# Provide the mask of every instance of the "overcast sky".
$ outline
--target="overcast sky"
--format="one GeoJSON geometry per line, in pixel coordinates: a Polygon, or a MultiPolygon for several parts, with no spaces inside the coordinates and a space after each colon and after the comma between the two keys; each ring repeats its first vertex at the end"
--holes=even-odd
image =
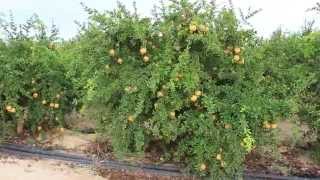
{"type": "MultiPolygon", "coordinates": [[[[69,38],[73,36],[77,33],[77,25],[73,22],[76,20],[81,22],[85,21],[87,17],[80,4],[80,2],[84,2],[88,6],[99,10],[112,9],[116,6],[116,0],[50,0],[52,1],[44,0],[0,0],[0,12],[7,15],[8,15],[11,10],[17,21],[19,24],[36,12],[47,24],[51,24],[53,22],[57,25],[60,31],[60,36],[64,38],[69,38]]],[[[315,5],[319,0],[234,0],[234,4],[236,8],[241,8],[245,10],[250,7],[254,9],[262,8],[264,10],[254,17],[250,21],[257,30],[259,34],[266,37],[270,35],[273,31],[279,27],[289,31],[298,31],[304,23],[305,19],[310,20],[315,19],[317,22],[317,27],[320,27],[320,16],[310,12],[306,12],[307,9],[315,5]]],[[[153,5],[158,3],[158,0],[136,0],[139,13],[145,16],[149,16],[153,5]]],[[[119,0],[131,8],[132,2],[134,0],[119,0]]],[[[220,5],[226,4],[225,0],[217,0],[220,5]]]]}

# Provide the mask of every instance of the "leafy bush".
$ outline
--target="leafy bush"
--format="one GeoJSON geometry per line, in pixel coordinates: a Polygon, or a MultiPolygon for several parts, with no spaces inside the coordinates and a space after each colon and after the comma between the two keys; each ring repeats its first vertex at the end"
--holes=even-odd
{"type": "Polygon", "coordinates": [[[125,153],[142,153],[151,149],[157,149],[166,159],[183,163],[190,171],[216,179],[223,177],[233,177],[240,173],[245,155],[260,144],[272,143],[278,121],[297,113],[318,132],[320,127],[320,84],[319,74],[320,34],[316,32],[307,32],[286,36],[279,30],[268,40],[262,40],[257,37],[254,30],[244,28],[237,18],[233,9],[217,9],[215,4],[202,1],[192,3],[187,0],[171,0],[169,6],[163,5],[155,9],[153,18],[142,18],[135,12],[130,12],[122,5],[112,11],[101,12],[85,7],[90,17],[88,25],[82,26],[80,34],[72,40],[57,44],[57,29],[53,26],[50,33],[37,16],[32,18],[22,25],[16,25],[12,20],[8,23],[1,20],[2,30],[6,32],[6,37],[0,40],[0,128],[3,137],[16,127],[19,134],[25,128],[29,131],[37,132],[41,129],[64,125],[63,117],[76,105],[88,111],[98,120],[99,131],[111,139],[114,150],[119,156],[125,153]]]}
{"type": "Polygon", "coordinates": [[[304,37],[304,41],[308,44],[308,48],[305,49],[311,53],[310,57],[306,60],[305,64],[308,68],[308,71],[313,73],[314,75],[309,84],[304,92],[301,96],[302,101],[299,115],[300,114],[301,118],[311,125],[314,131],[318,133],[318,138],[320,138],[320,82],[320,74],[319,70],[320,66],[320,33],[318,32],[314,32],[304,37]]]}
{"type": "Polygon", "coordinates": [[[263,49],[261,59],[265,60],[265,67],[269,69],[268,73],[273,82],[274,86],[270,86],[272,92],[276,93],[279,98],[285,99],[295,105],[295,109],[292,113],[297,113],[303,121],[308,123],[316,132],[319,128],[319,91],[319,56],[320,48],[319,44],[320,40],[320,34],[316,32],[308,34],[297,34],[285,35],[281,31],[277,31],[270,40],[264,43],[262,49],[263,49]]]}
{"type": "Polygon", "coordinates": [[[117,10],[101,13],[87,7],[90,17],[89,26],[83,28],[79,39],[80,59],[74,62],[74,66],[84,66],[88,68],[81,78],[86,79],[87,101],[85,106],[89,107],[101,125],[101,132],[110,136],[115,151],[119,154],[129,152],[139,153],[144,151],[154,144],[165,152],[166,158],[182,162],[191,170],[200,174],[215,177],[233,176],[240,172],[245,155],[252,150],[257,143],[261,143],[271,135],[279,117],[287,116],[292,109],[290,101],[276,96],[271,88],[275,85],[266,74],[261,52],[256,52],[259,40],[255,36],[254,31],[242,28],[233,11],[229,9],[216,10],[214,5],[203,2],[191,3],[187,0],[171,1],[170,6],[163,6],[153,19],[139,17],[136,13],[129,12],[120,4],[117,10]]]}
{"type": "Polygon", "coordinates": [[[21,25],[17,25],[12,21],[8,23],[3,21],[0,25],[5,32],[6,36],[1,42],[0,49],[0,83],[0,117],[1,127],[0,131],[4,133],[8,132],[6,126],[17,127],[18,133],[22,133],[23,128],[33,132],[41,130],[41,128],[49,128],[55,126],[62,126],[64,113],[68,111],[71,107],[69,101],[72,94],[70,83],[65,76],[65,70],[59,55],[53,42],[56,38],[57,30],[53,27],[50,34],[47,34],[46,26],[35,16],[29,19],[26,24],[21,25]]]}

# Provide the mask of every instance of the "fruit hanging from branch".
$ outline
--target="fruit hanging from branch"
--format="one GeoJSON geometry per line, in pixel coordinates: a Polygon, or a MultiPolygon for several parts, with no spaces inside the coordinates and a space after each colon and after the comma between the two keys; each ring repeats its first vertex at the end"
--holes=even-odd
{"type": "Polygon", "coordinates": [[[170,111],[170,117],[171,119],[175,119],[176,118],[176,114],[173,110],[171,113],[170,111]]]}
{"type": "Polygon", "coordinates": [[[32,94],[32,95],[34,99],[38,98],[39,94],[35,92],[35,93],[32,94]]]}
{"type": "Polygon", "coordinates": [[[220,153],[216,155],[216,160],[217,160],[221,161],[222,159],[222,155],[220,153]]]}
{"type": "Polygon", "coordinates": [[[149,62],[149,56],[144,56],[143,59],[144,62],[147,63],[149,62]]]}
{"type": "Polygon", "coordinates": [[[200,165],[200,171],[206,171],[207,168],[206,163],[205,165],[204,163],[200,165]]]}
{"type": "Polygon", "coordinates": [[[123,64],[123,59],[122,58],[118,58],[117,61],[117,62],[119,65],[123,64]]]}
{"type": "Polygon", "coordinates": [[[116,53],[117,52],[113,49],[111,49],[109,50],[109,54],[111,57],[115,57],[116,53]]]}
{"type": "Polygon", "coordinates": [[[54,106],[55,109],[57,109],[61,106],[57,103],[55,103],[54,106]]]}
{"type": "Polygon", "coordinates": [[[193,94],[190,98],[191,102],[197,102],[198,98],[198,96],[194,95],[193,94]]]}
{"type": "Polygon", "coordinates": [[[133,123],[134,122],[134,118],[131,114],[129,117],[128,115],[128,121],[129,123],[133,123]]]}
{"type": "Polygon", "coordinates": [[[237,47],[234,49],[234,53],[237,55],[240,55],[241,51],[241,48],[237,47]]]}
{"type": "Polygon", "coordinates": [[[234,63],[236,63],[240,61],[240,56],[239,55],[235,55],[233,59],[234,61],[234,63]]]}
{"type": "Polygon", "coordinates": [[[200,96],[202,96],[202,91],[198,90],[195,92],[195,95],[199,97],[200,96]]]}
{"type": "Polygon", "coordinates": [[[44,99],[42,102],[43,105],[46,105],[47,103],[46,99],[45,101],[44,99]]]}
{"type": "Polygon", "coordinates": [[[140,53],[142,56],[146,54],[147,53],[147,49],[143,47],[144,48],[140,48],[140,53]]]}
{"type": "Polygon", "coordinates": [[[158,91],[157,94],[158,99],[159,98],[164,96],[164,92],[162,91],[158,91]]]}
{"type": "Polygon", "coordinates": [[[197,26],[194,24],[190,24],[189,29],[191,33],[195,33],[197,30],[197,26]]]}

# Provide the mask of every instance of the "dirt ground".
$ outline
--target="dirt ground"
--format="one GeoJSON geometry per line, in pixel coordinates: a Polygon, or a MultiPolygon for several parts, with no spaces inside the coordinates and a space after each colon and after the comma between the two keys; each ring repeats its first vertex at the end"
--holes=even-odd
{"type": "MultiPolygon", "coordinates": [[[[314,160],[310,153],[314,147],[308,142],[313,142],[312,138],[305,136],[308,132],[308,128],[301,125],[297,125],[289,121],[284,121],[278,124],[278,132],[279,144],[275,152],[271,151],[264,152],[254,151],[246,157],[246,168],[248,173],[268,174],[290,176],[315,177],[320,177],[320,164],[314,160]]],[[[130,173],[126,172],[118,172],[106,170],[102,170],[94,171],[89,168],[82,168],[51,160],[21,159],[10,157],[6,157],[0,154],[0,180],[57,180],[87,180],[113,179],[117,180],[124,179],[137,180],[152,179],[167,180],[173,177],[160,177],[148,175],[141,172],[130,173]]],[[[62,134],[60,131],[49,132],[39,139],[40,145],[45,147],[43,148],[52,147],[55,149],[62,149],[66,151],[93,154],[99,157],[108,158],[113,158],[111,150],[107,148],[109,144],[99,144],[102,142],[97,142],[97,134],[83,134],[76,131],[68,130],[64,130],[62,134]]],[[[159,159],[159,153],[151,151],[149,156],[147,152],[146,158],[140,157],[125,158],[131,162],[139,162],[152,163],[154,159],[159,159]]],[[[17,143],[28,144],[35,141],[29,138],[24,140],[18,139],[17,143]]],[[[186,179],[184,176],[176,179],[186,179]]]]}
{"type": "Polygon", "coordinates": [[[313,177],[320,177],[320,165],[318,161],[313,157],[312,152],[315,151],[320,151],[316,148],[318,148],[315,137],[310,134],[308,135],[309,130],[307,126],[303,124],[296,124],[291,121],[283,121],[278,124],[278,144],[277,148],[273,152],[270,147],[261,151],[255,150],[250,153],[247,157],[245,162],[248,172],[254,173],[271,174],[288,176],[313,177]]]}
{"type": "Polygon", "coordinates": [[[51,160],[23,159],[19,159],[15,157],[10,157],[0,154],[0,179],[3,180],[103,180],[107,179],[96,175],[94,171],[90,170],[90,168],[68,165],[64,163],[57,161],[51,160]]]}

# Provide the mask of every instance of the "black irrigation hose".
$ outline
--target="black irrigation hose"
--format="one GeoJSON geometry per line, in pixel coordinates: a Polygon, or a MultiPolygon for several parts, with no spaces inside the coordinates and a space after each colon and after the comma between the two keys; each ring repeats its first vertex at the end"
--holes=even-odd
{"type": "Polygon", "coordinates": [[[0,148],[0,152],[7,154],[16,156],[21,157],[38,157],[48,159],[59,160],[67,162],[71,162],[76,164],[88,166],[94,164],[91,162],[85,161],[77,159],[67,158],[60,157],[58,156],[54,156],[56,157],[40,154],[33,154],[25,152],[18,152],[14,150],[4,148],[0,148]]]}
{"type": "MultiPolygon", "coordinates": [[[[68,154],[57,151],[51,150],[52,151],[46,150],[45,150],[34,147],[22,145],[10,144],[0,144],[0,149],[3,148],[21,152],[36,154],[41,155],[57,157],[82,160],[83,161],[97,162],[99,160],[91,158],[90,158],[83,156],[68,154]]],[[[104,161],[100,161],[97,163],[109,165],[113,164],[131,167],[133,167],[145,169],[149,169],[167,171],[176,172],[180,172],[179,168],[175,166],[161,166],[146,164],[131,164],[127,162],[116,161],[106,160],[102,160],[104,161]]]]}
{"type": "Polygon", "coordinates": [[[18,152],[22,152],[32,154],[49,156],[65,158],[71,159],[75,159],[89,161],[93,159],[83,156],[76,155],[64,153],[52,150],[45,150],[38,148],[30,146],[23,145],[9,144],[5,143],[7,144],[0,144],[0,149],[5,149],[14,151],[18,152]]]}
{"type": "MultiPolygon", "coordinates": [[[[82,160],[91,161],[93,160],[98,161],[94,159],[83,156],[75,155],[52,150],[45,150],[34,147],[22,145],[10,144],[0,144],[0,148],[3,148],[21,152],[44,155],[49,156],[56,156],[64,158],[69,158],[82,160]]],[[[175,172],[180,172],[179,168],[175,166],[160,166],[144,164],[131,164],[126,162],[116,161],[106,160],[102,160],[104,161],[99,161],[99,162],[99,163],[110,164],[114,164],[130,166],[142,168],[152,169],[159,170],[165,170],[175,172]]]]}
{"type": "Polygon", "coordinates": [[[320,180],[320,176],[319,178],[305,178],[301,177],[285,176],[268,175],[264,174],[251,174],[247,173],[244,175],[246,180],[320,180]]]}
{"type": "Polygon", "coordinates": [[[104,167],[110,169],[122,170],[124,169],[126,170],[139,171],[139,170],[155,174],[170,176],[181,176],[182,174],[178,167],[171,166],[162,166],[143,164],[132,164],[125,162],[116,161],[108,160],[99,161],[96,159],[83,156],[76,155],[64,153],[62,152],[45,150],[34,147],[22,145],[8,144],[0,144],[0,151],[7,153],[24,156],[37,156],[42,158],[60,160],[64,161],[73,162],[83,165],[96,165],[100,167],[104,167]]]}
{"type": "MultiPolygon", "coordinates": [[[[95,165],[106,169],[121,170],[141,171],[149,173],[154,174],[165,176],[187,176],[181,172],[178,167],[170,166],[163,166],[140,164],[132,164],[125,162],[115,161],[109,160],[99,161],[96,159],[78,155],[70,154],[52,150],[45,150],[38,148],[29,146],[12,144],[0,144],[0,151],[5,153],[14,155],[32,157],[39,157],[49,159],[60,160],[77,164],[89,166],[91,165],[95,165]]],[[[320,180],[320,178],[311,178],[291,177],[277,176],[273,175],[255,174],[251,174],[245,173],[244,178],[246,180],[320,180]]]]}

